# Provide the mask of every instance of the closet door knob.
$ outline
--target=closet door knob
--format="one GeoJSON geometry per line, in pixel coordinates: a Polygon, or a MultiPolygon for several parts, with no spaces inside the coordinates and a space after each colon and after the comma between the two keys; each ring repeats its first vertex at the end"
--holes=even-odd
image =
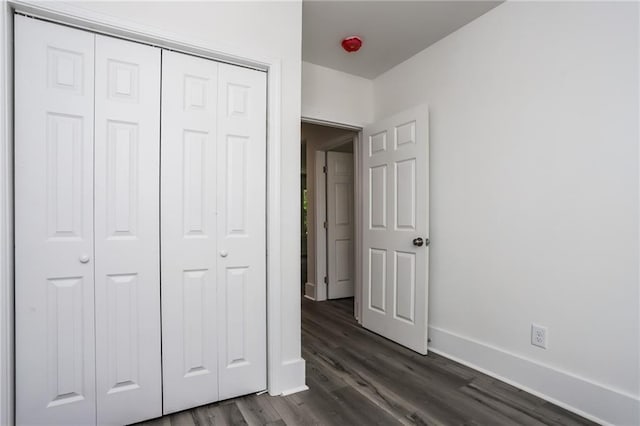
{"type": "Polygon", "coordinates": [[[79,257],[79,261],[82,263],[88,263],[90,259],[89,255],[85,254],[84,254],[79,257]]]}
{"type": "Polygon", "coordinates": [[[225,250],[221,250],[219,254],[220,254],[221,257],[226,257],[228,256],[228,252],[225,250]]]}

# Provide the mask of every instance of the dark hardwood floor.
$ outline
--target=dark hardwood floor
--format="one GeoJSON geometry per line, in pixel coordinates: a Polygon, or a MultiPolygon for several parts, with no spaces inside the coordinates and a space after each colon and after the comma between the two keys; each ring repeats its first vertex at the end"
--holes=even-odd
{"type": "Polygon", "coordinates": [[[437,425],[585,425],[593,423],[532,395],[476,371],[434,354],[421,356],[360,327],[353,318],[353,298],[327,302],[302,301],[302,322],[303,356],[306,361],[308,391],[284,397],[272,397],[266,394],[241,397],[185,411],[144,423],[146,425],[313,425],[387,425],[404,424],[437,425]]]}

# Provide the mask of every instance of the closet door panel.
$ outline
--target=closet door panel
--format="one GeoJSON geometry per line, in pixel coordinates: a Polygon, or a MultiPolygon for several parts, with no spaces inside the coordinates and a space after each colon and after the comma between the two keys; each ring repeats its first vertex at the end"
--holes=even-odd
{"type": "Polygon", "coordinates": [[[266,389],[266,133],[266,73],[225,64],[219,64],[218,103],[218,159],[217,163],[218,231],[218,298],[217,302],[218,324],[218,366],[220,399],[226,399],[266,389]]]}
{"type": "Polygon", "coordinates": [[[95,249],[97,424],[127,424],[162,415],[159,225],[160,107],[160,49],[104,36],[96,36],[95,183],[95,249]]]}
{"type": "Polygon", "coordinates": [[[15,85],[15,269],[16,289],[15,298],[16,320],[16,404],[18,424],[95,424],[94,280],[93,275],[93,166],[94,34],[19,16],[15,16],[15,85]]]}
{"type": "Polygon", "coordinates": [[[173,52],[163,51],[162,92],[161,207],[162,286],[163,396],[165,414],[209,403],[218,400],[216,286],[217,237],[216,220],[216,159],[217,81],[218,63],[173,52]]]}

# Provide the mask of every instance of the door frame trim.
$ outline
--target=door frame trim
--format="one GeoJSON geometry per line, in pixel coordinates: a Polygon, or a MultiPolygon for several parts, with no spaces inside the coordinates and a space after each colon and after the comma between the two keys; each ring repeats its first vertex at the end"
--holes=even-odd
{"type": "Polygon", "coordinates": [[[2,113],[0,117],[0,424],[14,424],[14,369],[14,285],[13,273],[14,269],[13,208],[13,53],[13,8],[4,0],[0,5],[0,19],[2,31],[0,33],[0,90],[0,109],[2,113]]]}
{"type": "Polygon", "coordinates": [[[13,162],[13,14],[17,13],[101,34],[159,47],[209,59],[267,72],[267,291],[267,389],[272,396],[307,389],[300,379],[304,377],[304,360],[300,357],[296,359],[283,359],[282,347],[284,338],[282,314],[281,225],[281,136],[282,132],[281,89],[282,66],[280,58],[264,57],[226,46],[222,40],[212,47],[211,42],[183,37],[179,35],[95,12],[67,3],[34,2],[30,0],[7,0],[0,3],[0,20],[3,24],[4,32],[0,36],[0,56],[4,65],[0,70],[0,104],[4,110],[0,119],[0,216],[0,424],[13,424],[15,419],[14,306],[13,290],[14,286],[13,162]]]}
{"type": "MultiPolygon", "coordinates": [[[[363,227],[364,225],[362,203],[359,202],[362,198],[363,183],[362,166],[363,134],[364,128],[360,126],[352,124],[329,121],[308,116],[301,116],[301,123],[314,124],[355,131],[353,146],[354,164],[354,213],[355,217],[354,238],[355,273],[354,294],[354,315],[358,323],[362,324],[362,306],[363,294],[362,271],[363,254],[362,250],[363,244],[363,227]]],[[[346,141],[345,137],[330,141],[320,148],[326,152],[328,146],[336,146],[336,140],[346,141]]],[[[316,292],[319,284],[316,282],[316,292]]],[[[327,294],[325,285],[325,295],[327,294]]],[[[316,240],[316,248],[318,243],[316,240]]]]}

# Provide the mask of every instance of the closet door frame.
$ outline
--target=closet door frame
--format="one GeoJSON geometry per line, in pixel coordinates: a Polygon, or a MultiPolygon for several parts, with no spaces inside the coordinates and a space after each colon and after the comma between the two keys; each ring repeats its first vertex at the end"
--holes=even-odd
{"type": "Polygon", "coordinates": [[[0,319],[0,412],[0,423],[12,423],[15,419],[14,405],[15,397],[14,327],[13,224],[14,201],[13,188],[13,59],[13,14],[17,13],[132,41],[144,43],[214,60],[267,72],[267,301],[267,389],[271,395],[288,394],[307,389],[303,382],[305,365],[300,353],[299,325],[289,319],[301,316],[297,295],[282,291],[281,222],[281,137],[282,133],[281,90],[282,66],[279,58],[257,56],[250,48],[239,47],[231,50],[225,41],[214,44],[182,37],[153,28],[90,11],[68,3],[33,3],[26,0],[9,0],[0,5],[0,18],[4,31],[0,36],[0,54],[4,65],[0,70],[0,104],[4,107],[0,117],[0,198],[0,233],[2,237],[0,249],[0,312],[5,313],[0,319]]]}

